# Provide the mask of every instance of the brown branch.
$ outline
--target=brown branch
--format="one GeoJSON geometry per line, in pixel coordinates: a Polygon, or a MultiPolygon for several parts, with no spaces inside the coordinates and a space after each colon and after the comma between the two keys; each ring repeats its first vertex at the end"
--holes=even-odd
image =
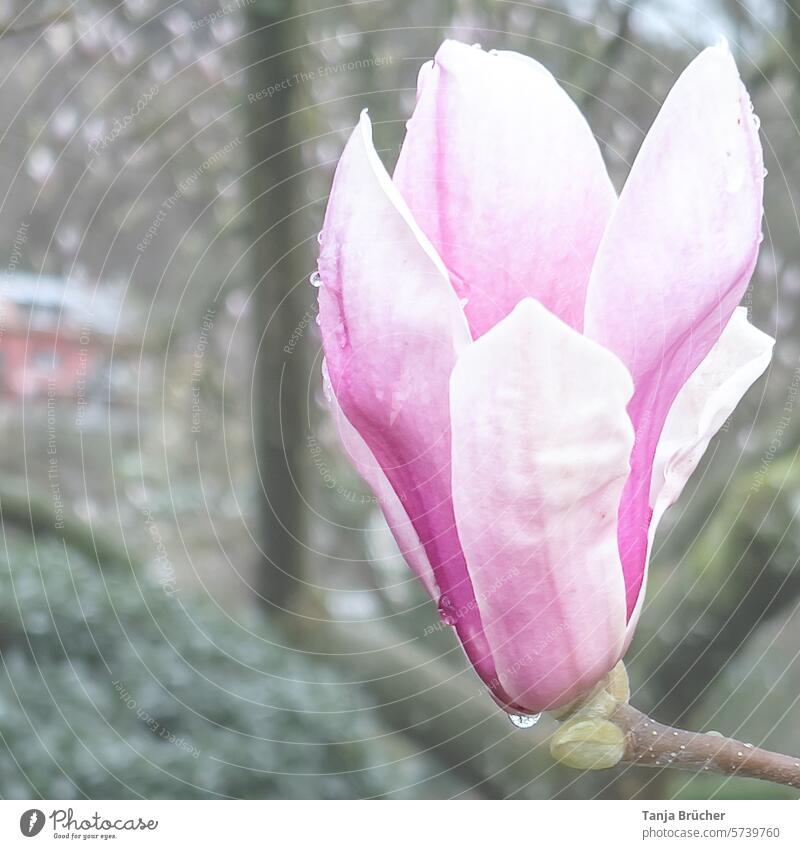
{"type": "Polygon", "coordinates": [[[769,751],[714,733],[696,733],[670,727],[657,722],[627,703],[619,703],[609,717],[610,721],[625,733],[625,750],[622,761],[643,766],[681,769],[699,773],[706,772],[752,778],[800,788],[800,759],[769,751]]]}
{"type": "Polygon", "coordinates": [[[716,732],[695,733],[658,723],[628,703],[630,692],[625,666],[621,661],[592,690],[552,714],[561,724],[551,739],[550,748],[554,758],[567,766],[584,770],[604,769],[624,763],[660,768],[674,768],[699,773],[709,772],[725,775],[747,777],[800,788],[800,759],[764,750],[751,744],[724,737],[716,732]]]}

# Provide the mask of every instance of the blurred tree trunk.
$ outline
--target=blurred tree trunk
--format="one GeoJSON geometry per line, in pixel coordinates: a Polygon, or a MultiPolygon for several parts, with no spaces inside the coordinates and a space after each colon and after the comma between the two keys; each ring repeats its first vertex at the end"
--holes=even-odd
{"type": "Polygon", "coordinates": [[[307,274],[299,212],[301,191],[299,137],[293,116],[296,88],[290,86],[273,92],[274,87],[298,73],[296,53],[291,49],[301,43],[288,0],[258,0],[247,7],[247,91],[244,102],[247,113],[250,168],[247,179],[252,202],[249,211],[252,244],[250,250],[256,288],[254,303],[255,364],[254,409],[256,452],[260,492],[260,542],[262,553],[257,590],[270,610],[288,610],[300,583],[305,557],[305,512],[302,497],[302,453],[307,375],[302,339],[288,355],[284,349],[311,304],[310,288],[301,284],[307,274]]]}

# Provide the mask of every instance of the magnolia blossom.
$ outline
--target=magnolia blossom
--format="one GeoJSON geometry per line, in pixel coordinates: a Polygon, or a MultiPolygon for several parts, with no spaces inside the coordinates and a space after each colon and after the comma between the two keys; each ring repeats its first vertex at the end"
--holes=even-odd
{"type": "Polygon", "coordinates": [[[676,500],[713,436],[769,361],[774,340],[751,325],[739,303],[753,271],[761,238],[763,166],[757,121],[727,45],[707,48],[680,75],[645,139],[618,198],[594,137],[578,108],[548,71],[529,57],[446,41],[420,72],[416,108],[392,179],[373,148],[370,119],[363,113],[338,164],[321,237],[319,307],[327,389],[346,449],[377,496],[403,555],[457,634],[470,661],[499,704],[513,714],[559,707],[593,686],[624,655],[639,617],[655,528],[665,509],[676,500]]]}

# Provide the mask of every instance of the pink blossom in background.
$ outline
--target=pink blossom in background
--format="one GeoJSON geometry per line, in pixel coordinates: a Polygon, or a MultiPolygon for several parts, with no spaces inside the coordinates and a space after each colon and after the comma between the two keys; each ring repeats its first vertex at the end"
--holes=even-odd
{"type": "Polygon", "coordinates": [[[562,705],[591,687],[616,664],[628,646],[641,608],[650,549],[658,521],[682,490],[716,431],[769,363],[773,340],[750,324],[738,305],[754,268],[761,236],[763,165],[756,120],[727,45],[707,48],[680,75],[643,143],[620,196],[616,196],[594,137],[579,110],[549,72],[529,57],[446,41],[420,72],[417,103],[393,178],[389,178],[372,145],[370,120],[364,112],[338,164],[321,237],[319,307],[326,380],[343,441],[355,465],[377,494],[402,553],[456,632],[473,666],[499,703],[511,713],[533,713],[562,705]]]}

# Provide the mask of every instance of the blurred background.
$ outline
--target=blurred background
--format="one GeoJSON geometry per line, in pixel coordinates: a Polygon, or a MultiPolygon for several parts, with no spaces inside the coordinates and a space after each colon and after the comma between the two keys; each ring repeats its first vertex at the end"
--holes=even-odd
{"type": "Polygon", "coordinates": [[[761,118],[768,175],[764,245],[747,301],[753,323],[778,338],[775,360],[726,425],[658,535],[646,610],[628,661],[636,705],[661,719],[800,754],[800,491],[797,485],[800,438],[800,248],[799,229],[800,3],[796,0],[551,0],[368,0],[330,4],[284,0],[0,0],[0,637],[0,793],[1,797],[638,798],[797,797],[797,792],[756,782],[629,768],[584,775],[553,765],[546,748],[552,720],[518,731],[484,693],[450,632],[400,559],[373,498],[342,456],[321,395],[315,290],[308,284],[333,169],[361,108],[369,106],[381,155],[392,169],[413,104],[417,72],[445,36],[533,55],[548,66],[587,113],[618,189],[663,97],[696,50],[726,35],[761,118]]]}

